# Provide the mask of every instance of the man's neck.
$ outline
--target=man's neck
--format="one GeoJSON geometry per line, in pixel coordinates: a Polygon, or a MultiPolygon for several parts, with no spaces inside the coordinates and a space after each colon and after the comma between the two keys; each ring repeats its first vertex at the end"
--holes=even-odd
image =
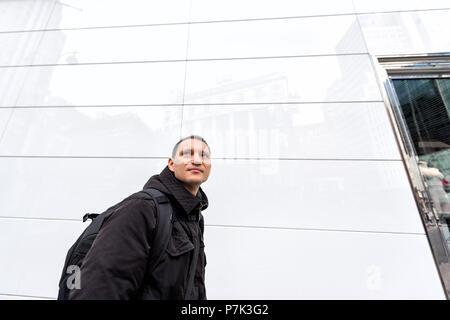
{"type": "Polygon", "coordinates": [[[186,184],[183,183],[184,186],[189,192],[195,196],[197,195],[198,191],[200,186],[198,185],[194,186],[186,184]]]}

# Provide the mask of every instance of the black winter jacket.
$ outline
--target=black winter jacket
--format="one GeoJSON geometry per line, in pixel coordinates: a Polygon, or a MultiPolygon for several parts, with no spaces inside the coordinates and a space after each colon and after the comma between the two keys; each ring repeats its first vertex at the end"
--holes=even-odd
{"type": "Polygon", "coordinates": [[[189,299],[196,300],[206,300],[205,279],[206,256],[204,252],[203,231],[203,217],[201,211],[208,207],[208,198],[201,188],[195,197],[188,191],[167,167],[160,174],[152,176],[143,188],[154,187],[167,195],[172,205],[174,221],[172,225],[172,234],[166,250],[160,262],[155,268],[151,275],[146,274],[149,251],[152,246],[152,236],[155,229],[156,211],[154,202],[150,199],[144,197],[125,201],[123,205],[105,221],[92,246],[81,265],[80,279],[81,289],[71,291],[69,299],[183,299],[187,285],[189,269],[194,253],[194,243],[199,241],[200,245],[197,267],[195,272],[194,285],[189,299]]]}

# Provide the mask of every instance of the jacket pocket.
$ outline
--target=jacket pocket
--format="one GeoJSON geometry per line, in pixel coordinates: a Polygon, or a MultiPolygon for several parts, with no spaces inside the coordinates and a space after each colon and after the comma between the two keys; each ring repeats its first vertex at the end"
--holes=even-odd
{"type": "Polygon", "coordinates": [[[189,239],[181,237],[172,237],[169,241],[168,246],[166,250],[169,255],[173,257],[177,257],[189,252],[194,249],[194,245],[189,239]]]}

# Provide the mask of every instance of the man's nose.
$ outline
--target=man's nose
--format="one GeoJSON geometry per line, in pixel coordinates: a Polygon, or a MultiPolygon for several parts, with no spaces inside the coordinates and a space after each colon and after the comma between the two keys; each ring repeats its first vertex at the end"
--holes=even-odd
{"type": "Polygon", "coordinates": [[[202,163],[202,159],[200,155],[196,154],[194,154],[192,158],[193,162],[193,163],[197,164],[201,164],[202,163]]]}

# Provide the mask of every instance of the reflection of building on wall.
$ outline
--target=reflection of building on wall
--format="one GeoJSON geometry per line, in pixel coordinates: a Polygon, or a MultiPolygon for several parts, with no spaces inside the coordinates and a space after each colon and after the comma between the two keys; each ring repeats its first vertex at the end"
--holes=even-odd
{"type": "MultiPolygon", "coordinates": [[[[198,130],[201,123],[201,130],[208,130],[218,135],[212,139],[223,144],[217,149],[224,150],[225,157],[239,149],[254,154],[260,154],[266,151],[276,154],[279,143],[283,143],[283,133],[280,129],[265,130],[266,124],[261,116],[260,120],[251,110],[258,110],[258,107],[238,105],[233,108],[233,103],[229,105],[229,101],[241,100],[246,101],[263,100],[266,95],[275,100],[283,101],[288,94],[287,79],[281,75],[273,74],[268,74],[261,77],[235,82],[228,83],[225,79],[215,88],[186,95],[185,99],[189,105],[208,105],[208,110],[193,108],[183,120],[187,123],[194,122],[194,128],[198,130]],[[215,130],[218,122],[228,123],[226,133],[215,130]],[[244,127],[256,129],[257,134],[249,135],[239,129],[244,127]],[[218,139],[220,135],[223,139],[218,139]]],[[[271,126],[277,128],[277,124],[289,124],[288,114],[278,111],[276,104],[265,108],[261,112],[270,112],[273,116],[271,120],[271,126]]],[[[290,130],[284,126],[283,131],[290,130]]]]}
{"type": "Polygon", "coordinates": [[[289,94],[287,84],[287,80],[283,75],[273,74],[268,74],[260,77],[237,82],[230,79],[228,81],[231,83],[227,83],[227,79],[218,81],[219,86],[212,89],[205,90],[201,92],[186,94],[185,101],[194,104],[206,104],[219,101],[226,103],[230,101],[242,100],[243,101],[264,99],[264,97],[269,96],[275,100],[278,96],[281,102],[289,94]]]}
{"type": "Polygon", "coordinates": [[[411,42],[411,33],[404,33],[405,25],[410,25],[409,23],[405,23],[404,18],[399,20],[397,16],[393,15],[386,15],[386,24],[381,26],[373,25],[367,31],[367,35],[370,37],[384,38],[388,38],[392,44],[396,45],[400,48],[403,48],[411,42]]]}
{"type": "MultiPolygon", "coordinates": [[[[1,6],[0,11],[1,20],[0,25],[5,27],[10,26],[10,30],[20,30],[25,26],[35,25],[44,26],[48,19],[52,11],[54,4],[52,1],[37,1],[33,3],[22,3],[14,4],[13,1],[4,1],[1,6]],[[16,10],[16,6],[20,6],[20,10],[16,10]],[[8,14],[14,10],[14,15],[8,14]],[[30,22],[30,16],[34,17],[30,22]]],[[[9,66],[20,65],[22,61],[31,61],[40,39],[32,33],[21,33],[19,37],[15,37],[10,34],[4,34],[0,42],[0,59],[6,63],[2,66],[9,66]]],[[[18,70],[11,68],[6,68],[0,75],[0,86],[2,90],[0,97],[0,102],[4,105],[14,105],[16,99],[23,84],[26,74],[26,70],[18,70]]]]}

